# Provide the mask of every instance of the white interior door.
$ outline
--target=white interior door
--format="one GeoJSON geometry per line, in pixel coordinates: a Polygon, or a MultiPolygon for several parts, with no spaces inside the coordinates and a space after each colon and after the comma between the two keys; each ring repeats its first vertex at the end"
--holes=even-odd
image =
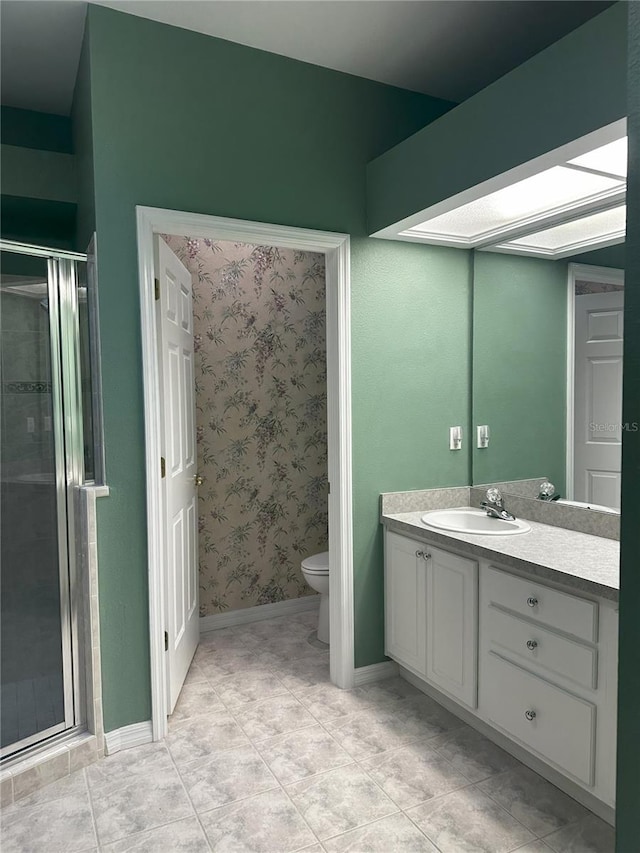
{"type": "Polygon", "coordinates": [[[161,437],[164,474],[162,481],[164,514],[165,622],[166,630],[167,714],[172,713],[197,646],[199,637],[197,523],[197,462],[195,434],[195,393],[192,294],[192,280],[189,272],[161,238],[156,238],[155,253],[155,271],[158,284],[157,314],[162,403],[161,437]]]}
{"type": "Polygon", "coordinates": [[[624,290],[576,296],[575,349],[575,414],[574,437],[574,499],[618,509],[620,505],[621,465],[623,334],[623,310],[624,290]]]}

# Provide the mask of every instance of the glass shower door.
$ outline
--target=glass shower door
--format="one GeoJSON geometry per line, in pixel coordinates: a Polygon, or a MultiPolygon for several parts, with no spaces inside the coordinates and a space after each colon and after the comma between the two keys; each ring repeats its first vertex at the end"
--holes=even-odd
{"type": "Polygon", "coordinates": [[[0,712],[1,756],[11,754],[75,725],[72,649],[72,610],[70,606],[70,566],[68,550],[68,484],[63,399],[60,308],[57,260],[3,252],[0,285],[0,367],[1,371],[0,504],[1,707],[0,712]]]}

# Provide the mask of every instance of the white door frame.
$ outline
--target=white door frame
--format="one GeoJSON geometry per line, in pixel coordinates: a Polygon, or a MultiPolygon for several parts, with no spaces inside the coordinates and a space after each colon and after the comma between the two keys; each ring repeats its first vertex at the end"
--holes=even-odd
{"type": "Polygon", "coordinates": [[[574,498],[575,409],[575,285],[577,280],[581,281],[610,284],[624,284],[625,272],[621,269],[573,263],[569,263],[568,268],[567,301],[567,351],[566,412],[566,476],[565,495],[569,500],[574,498]]]}
{"type": "Polygon", "coordinates": [[[323,253],[326,258],[326,319],[328,440],[330,561],[330,669],[332,682],[343,688],[351,688],[355,683],[354,645],[351,413],[350,276],[350,243],[348,235],[141,206],[136,206],[145,419],[145,441],[151,683],[153,739],[160,740],[167,734],[166,697],[166,674],[164,658],[165,603],[164,598],[164,557],[161,546],[162,511],[160,475],[160,410],[161,404],[155,311],[154,256],[153,245],[154,235],[166,233],[240,242],[323,253]]]}

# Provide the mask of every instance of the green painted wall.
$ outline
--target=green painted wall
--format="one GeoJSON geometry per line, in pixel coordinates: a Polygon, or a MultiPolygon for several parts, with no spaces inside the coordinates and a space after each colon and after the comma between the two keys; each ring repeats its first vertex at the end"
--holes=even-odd
{"type": "Polygon", "coordinates": [[[488,449],[473,449],[473,483],[529,478],[546,474],[563,492],[565,484],[567,263],[478,251],[474,255],[473,312],[473,426],[487,423],[490,427],[490,443],[488,449]]]}
{"type": "Polygon", "coordinates": [[[72,124],[70,117],[10,107],[3,105],[0,109],[0,138],[3,144],[62,153],[73,153],[72,124]]]}
{"type": "Polygon", "coordinates": [[[617,3],[495,82],[439,120],[381,156],[368,166],[368,225],[372,233],[625,116],[626,108],[626,3],[617,3]]]}
{"type": "Polygon", "coordinates": [[[377,496],[381,492],[469,484],[469,452],[448,450],[448,428],[459,424],[469,436],[470,314],[471,272],[469,252],[397,242],[360,239],[353,241],[352,255],[353,295],[352,299],[354,531],[356,638],[356,666],[364,666],[383,660],[382,537],[377,496]]]}
{"type": "Polygon", "coordinates": [[[625,265],[625,243],[617,245],[579,254],[566,259],[566,263],[576,263],[593,265],[619,269],[624,269],[625,265]]]}
{"type": "Polygon", "coordinates": [[[381,553],[378,535],[378,492],[384,488],[406,488],[467,482],[468,460],[447,450],[447,434],[431,435],[431,429],[442,430],[449,412],[461,424],[468,413],[468,273],[465,253],[367,240],[365,218],[365,163],[447,110],[448,103],[91,5],[87,41],[90,67],[82,69],[91,92],[95,205],[97,231],[107,476],[112,496],[99,503],[100,583],[105,726],[109,730],[150,717],[149,687],[142,394],[135,230],[135,204],[151,205],[353,234],[354,483],[357,663],[374,663],[382,658],[382,604],[381,553]],[[444,380],[454,354],[459,354],[460,379],[444,380]],[[389,328],[396,328],[404,349],[400,352],[389,328]]]}
{"type": "Polygon", "coordinates": [[[74,248],[76,220],[76,181],[75,164],[72,152],[71,119],[67,117],[1,106],[0,140],[2,144],[1,171],[2,195],[0,201],[1,234],[6,239],[61,248],[74,248]]]}
{"type": "MultiPolygon", "coordinates": [[[[617,853],[635,853],[639,848],[640,828],[640,639],[640,575],[639,566],[640,542],[640,432],[624,432],[621,519],[621,565],[617,775],[616,842],[617,853]]],[[[629,2],[629,87],[628,125],[629,141],[629,168],[627,202],[627,216],[623,404],[623,422],[640,422],[640,4],[629,2]]]]}
{"type": "Polygon", "coordinates": [[[95,195],[93,161],[93,133],[91,107],[91,80],[89,56],[89,39],[85,36],[82,46],[72,105],[71,117],[73,134],[73,145],[75,153],[77,180],[77,218],[75,240],[77,250],[85,252],[95,229],[95,195]]]}

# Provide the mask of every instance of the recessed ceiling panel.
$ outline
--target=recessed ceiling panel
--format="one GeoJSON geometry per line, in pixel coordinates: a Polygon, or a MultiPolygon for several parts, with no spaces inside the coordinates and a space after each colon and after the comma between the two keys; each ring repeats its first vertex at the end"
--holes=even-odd
{"type": "Polygon", "coordinates": [[[527,235],[501,244],[495,247],[499,250],[553,257],[560,257],[582,250],[586,246],[611,244],[624,238],[626,225],[626,206],[623,205],[527,235]]]}
{"type": "Polygon", "coordinates": [[[502,231],[531,223],[535,227],[543,217],[550,216],[607,198],[625,188],[624,181],[560,166],[556,166],[415,226],[404,233],[408,235],[457,240],[461,243],[478,243],[498,235],[502,231]]]}

